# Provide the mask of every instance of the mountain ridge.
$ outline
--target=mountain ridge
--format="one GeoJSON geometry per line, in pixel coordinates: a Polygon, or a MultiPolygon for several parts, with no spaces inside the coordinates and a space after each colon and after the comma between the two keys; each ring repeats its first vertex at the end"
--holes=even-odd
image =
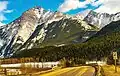
{"type": "MultiPolygon", "coordinates": [[[[1,57],[9,57],[11,56],[18,51],[24,50],[27,49],[35,48],[39,48],[47,46],[62,46],[75,43],[81,43],[85,41],[91,37],[98,32],[100,28],[95,24],[96,25],[94,25],[89,22],[85,20],[90,14],[94,16],[92,17],[92,18],[96,17],[97,19],[96,14],[95,17],[93,14],[89,13],[88,14],[84,19],[79,16],[79,14],[73,16],[64,14],[60,12],[57,12],[47,11],[40,7],[36,7],[32,8],[23,13],[22,16],[12,22],[11,23],[4,26],[0,27],[0,45],[1,57]]],[[[119,18],[116,18],[116,20],[118,19],[119,21],[119,18]]],[[[119,12],[117,15],[119,16],[119,12]]]]}
{"type": "MultiPolygon", "coordinates": [[[[88,31],[98,27],[93,27],[89,26],[86,22],[77,19],[59,12],[55,12],[47,11],[40,7],[35,7],[33,8],[32,8],[23,13],[22,16],[12,22],[11,23],[4,26],[0,27],[0,35],[1,44],[0,48],[1,52],[1,57],[4,56],[9,56],[16,52],[18,50],[26,48],[24,49],[26,49],[30,48],[36,45],[36,46],[40,47],[43,41],[46,42],[44,43],[50,43],[51,46],[52,45],[54,45],[54,43],[52,44],[50,42],[51,42],[51,37],[53,40],[52,41],[52,42],[56,40],[56,42],[59,42],[55,45],[59,45],[66,43],[69,43],[79,38],[80,37],[82,37],[87,30],[90,30],[88,31]],[[82,35],[76,34],[79,32],[81,32],[82,35]],[[63,40],[66,38],[68,38],[68,41],[63,40]],[[23,47],[25,48],[21,48],[21,47],[25,46],[23,47]],[[39,42],[38,43],[38,44],[35,43],[39,42]],[[25,43],[27,45],[24,45],[25,43]],[[60,42],[63,41],[62,43],[60,42]],[[73,34],[73,38],[72,36],[73,34]],[[69,28],[66,28],[67,27],[69,28]],[[61,37],[62,36],[64,37],[61,37]],[[53,38],[56,38],[54,39],[53,38]],[[29,43],[26,43],[27,42],[29,43]]],[[[74,42],[80,42],[78,41],[80,40],[76,41],[74,42]]],[[[96,30],[97,29],[93,30],[96,31],[96,30]]],[[[83,38],[80,38],[81,39],[83,38]]]]}

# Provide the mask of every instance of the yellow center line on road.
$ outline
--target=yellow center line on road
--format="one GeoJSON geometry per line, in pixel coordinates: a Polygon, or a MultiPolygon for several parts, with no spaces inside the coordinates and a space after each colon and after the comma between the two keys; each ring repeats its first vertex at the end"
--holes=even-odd
{"type": "MultiPolygon", "coordinates": [[[[64,73],[73,69],[78,68],[78,67],[69,67],[71,68],[66,68],[57,70],[52,72],[40,75],[41,76],[56,76],[60,74],[64,73]]],[[[79,68],[80,68],[81,67],[79,67],[79,68]]]]}
{"type": "Polygon", "coordinates": [[[74,76],[82,76],[82,74],[88,70],[88,67],[83,67],[79,70],[81,71],[74,76]]]}

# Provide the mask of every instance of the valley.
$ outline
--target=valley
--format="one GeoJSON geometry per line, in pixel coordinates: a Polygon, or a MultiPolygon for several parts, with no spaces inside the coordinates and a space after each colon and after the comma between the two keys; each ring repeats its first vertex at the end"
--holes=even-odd
{"type": "MultiPolygon", "coordinates": [[[[120,12],[117,12],[113,14],[108,13],[104,12],[103,13],[97,12],[94,10],[89,9],[83,12],[80,12],[76,14],[70,14],[58,11],[48,10],[47,10],[40,6],[35,6],[24,11],[20,16],[9,23],[4,25],[0,25],[0,76],[119,76],[120,72],[120,18],[120,12]],[[116,64],[118,72],[114,72],[114,68],[116,64]]],[[[1,18],[1,13],[0,15],[0,20],[1,18]]],[[[0,23],[1,24],[2,19],[0,23]]]]}

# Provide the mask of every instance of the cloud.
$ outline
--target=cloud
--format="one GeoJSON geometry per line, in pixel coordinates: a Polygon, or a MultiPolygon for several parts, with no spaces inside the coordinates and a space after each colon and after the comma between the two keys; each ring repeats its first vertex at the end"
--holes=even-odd
{"type": "Polygon", "coordinates": [[[0,1],[0,12],[5,10],[7,8],[8,2],[9,1],[0,1]]]}
{"type": "Polygon", "coordinates": [[[7,9],[8,5],[8,1],[0,1],[0,26],[5,24],[1,22],[8,19],[5,17],[6,12],[7,13],[9,13],[13,12],[13,10],[9,10],[7,9]]]}
{"type": "Polygon", "coordinates": [[[0,13],[0,21],[7,20],[7,18],[2,14],[4,13],[0,13]]]}
{"type": "MultiPolygon", "coordinates": [[[[120,0],[101,0],[102,1],[102,5],[94,11],[102,13],[104,12],[105,13],[114,14],[118,12],[120,12],[120,0]]],[[[100,0],[99,0],[99,1],[100,1],[100,0]]]]}
{"type": "Polygon", "coordinates": [[[5,24],[0,22],[0,26],[6,25],[5,24]]]}
{"type": "Polygon", "coordinates": [[[91,2],[91,5],[97,7],[98,7],[98,6],[103,4],[104,0],[99,0],[97,1],[95,0],[91,2]]]}
{"type": "Polygon", "coordinates": [[[87,8],[87,5],[90,4],[93,6],[95,6],[95,7],[101,4],[101,1],[91,0],[82,1],[82,2],[78,0],[64,0],[64,2],[59,6],[58,11],[63,12],[67,12],[71,10],[74,10],[80,8],[87,8]]]}
{"type": "Polygon", "coordinates": [[[4,13],[10,13],[14,11],[15,10],[5,10],[4,13]]]}
{"type": "Polygon", "coordinates": [[[97,12],[103,13],[116,14],[114,13],[120,12],[120,0],[87,0],[83,1],[77,0],[64,0],[64,2],[59,6],[58,11],[63,12],[69,12],[70,10],[74,10],[80,8],[88,8],[88,9],[90,8],[86,5],[90,4],[90,5],[95,7],[98,9],[93,10],[97,12]],[[96,7],[101,6],[98,8],[96,7]]]}

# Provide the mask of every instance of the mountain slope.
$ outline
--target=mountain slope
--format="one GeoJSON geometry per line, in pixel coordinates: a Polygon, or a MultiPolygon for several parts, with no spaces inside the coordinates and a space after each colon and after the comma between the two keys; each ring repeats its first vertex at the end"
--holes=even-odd
{"type": "Polygon", "coordinates": [[[120,20],[120,12],[119,12],[115,14],[102,13],[98,13],[91,10],[88,14],[84,19],[87,23],[94,25],[96,25],[100,28],[102,28],[108,24],[114,21],[116,21],[120,20]]]}
{"type": "Polygon", "coordinates": [[[69,44],[73,43],[77,43],[85,41],[94,34],[98,31],[98,27],[93,25],[92,26],[87,24],[84,20],[83,22],[80,18],[75,18],[74,16],[66,15],[62,13],[58,12],[47,11],[40,7],[35,7],[33,8],[28,10],[22,14],[22,16],[17,19],[9,24],[8,24],[4,26],[0,27],[0,45],[1,57],[4,57],[11,56],[17,51],[19,51],[25,49],[38,48],[52,45],[55,46],[60,46],[69,44]]]}
{"type": "MultiPolygon", "coordinates": [[[[112,33],[116,33],[120,31],[120,20],[118,21],[112,22],[103,28],[92,37],[91,39],[95,37],[100,37],[110,35],[112,35],[112,33]]],[[[89,38],[89,40],[90,40],[90,39],[89,38]]]]}
{"type": "Polygon", "coordinates": [[[43,48],[47,46],[56,46],[58,47],[76,43],[81,43],[86,41],[91,44],[101,40],[105,41],[104,38],[106,39],[108,37],[106,33],[110,33],[109,36],[112,37],[113,30],[120,29],[117,27],[119,27],[120,13],[112,14],[111,15],[106,13],[99,13],[92,11],[89,10],[84,13],[79,13],[75,15],[69,15],[58,12],[47,11],[40,7],[35,7],[33,8],[32,8],[23,13],[22,16],[10,23],[4,26],[1,26],[0,29],[0,49],[1,57],[9,57],[13,55],[13,54],[17,52],[17,53],[23,50],[25,50],[35,48],[43,48]],[[102,38],[101,36],[102,34],[102,38]],[[100,30],[101,29],[103,30],[100,30]]]}
{"type": "Polygon", "coordinates": [[[111,55],[114,50],[118,51],[118,55],[120,55],[119,46],[120,48],[120,19],[119,21],[113,22],[107,25],[101,30],[97,33],[91,38],[86,42],[78,44],[73,44],[59,47],[51,46],[43,48],[35,48],[27,50],[22,51],[15,54],[14,55],[13,57],[39,57],[39,58],[44,60],[45,61],[57,61],[63,58],[65,58],[69,60],[73,59],[76,60],[103,60],[107,58],[111,55]]]}

